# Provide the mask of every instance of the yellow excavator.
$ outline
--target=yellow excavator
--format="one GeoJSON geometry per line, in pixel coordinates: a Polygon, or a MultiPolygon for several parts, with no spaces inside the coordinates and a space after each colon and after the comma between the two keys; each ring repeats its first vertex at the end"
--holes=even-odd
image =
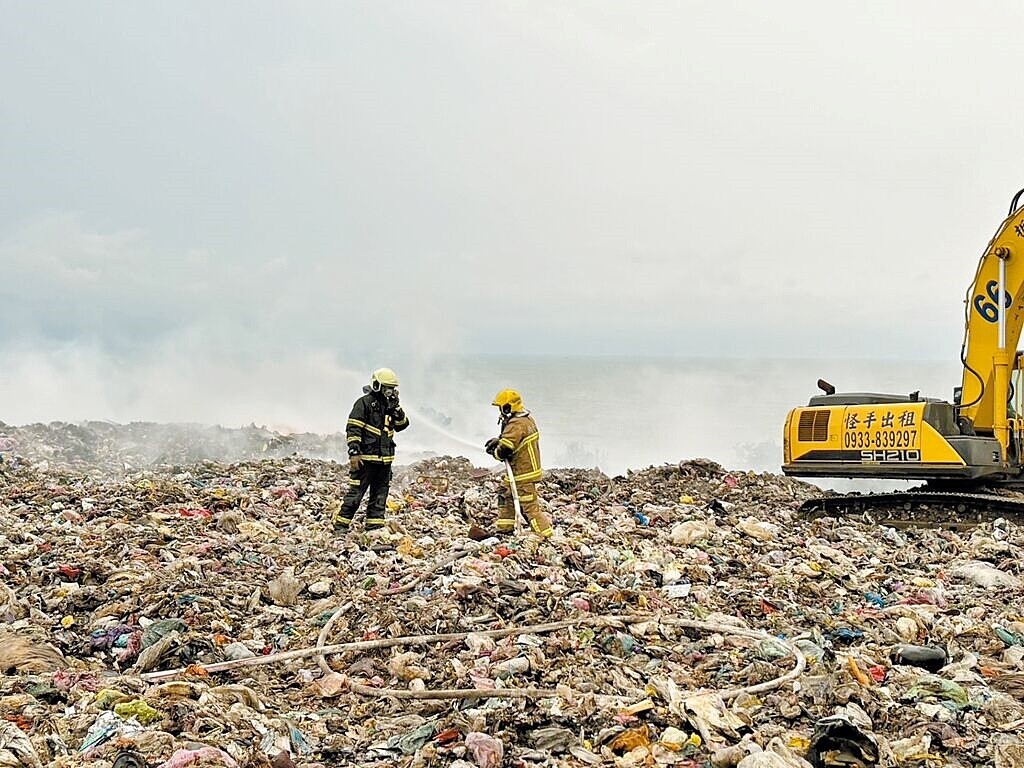
{"type": "Polygon", "coordinates": [[[1021,353],[1016,351],[1024,322],[1024,209],[1021,190],[1012,199],[1009,212],[982,255],[965,300],[965,330],[961,348],[962,384],[954,389],[952,402],[911,394],[840,393],[824,379],[817,382],[823,394],[811,397],[808,405],[789,412],[784,429],[784,473],[790,476],[928,481],[924,486],[911,491],[862,495],[830,496],[807,503],[805,509],[821,513],[858,511],[884,507],[942,509],[980,517],[988,513],[1024,513],[1024,502],[1005,490],[1024,489],[1024,376],[1021,353]]]}

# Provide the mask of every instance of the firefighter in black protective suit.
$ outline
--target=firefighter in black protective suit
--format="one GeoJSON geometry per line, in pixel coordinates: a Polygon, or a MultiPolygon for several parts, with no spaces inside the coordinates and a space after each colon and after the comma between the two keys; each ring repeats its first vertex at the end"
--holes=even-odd
{"type": "Polygon", "coordinates": [[[399,402],[398,380],[392,369],[382,368],[373,372],[370,384],[363,387],[364,395],[355,401],[347,422],[346,430],[350,469],[347,492],[341,507],[335,514],[333,520],[334,529],[340,533],[347,533],[357,510],[365,494],[370,491],[366,512],[366,527],[367,531],[384,528],[385,512],[395,451],[394,434],[408,427],[409,422],[399,402]]]}

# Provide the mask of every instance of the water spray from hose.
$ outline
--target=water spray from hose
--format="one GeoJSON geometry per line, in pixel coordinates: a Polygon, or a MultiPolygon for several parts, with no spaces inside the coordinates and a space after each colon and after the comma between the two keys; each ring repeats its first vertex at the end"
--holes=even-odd
{"type": "Polygon", "coordinates": [[[413,418],[416,424],[426,426],[450,440],[466,448],[470,449],[476,454],[486,454],[479,442],[475,442],[459,436],[432,421],[429,417],[414,408],[410,408],[403,405],[405,409],[413,418]]]}

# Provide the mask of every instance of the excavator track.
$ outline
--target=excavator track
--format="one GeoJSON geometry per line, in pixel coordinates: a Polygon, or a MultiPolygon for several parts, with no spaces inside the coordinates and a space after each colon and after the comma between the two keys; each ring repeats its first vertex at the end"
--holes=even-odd
{"type": "Polygon", "coordinates": [[[1001,518],[1017,524],[1024,524],[1024,495],[1007,496],[990,493],[945,492],[928,490],[911,490],[903,492],[825,496],[804,502],[798,511],[802,516],[812,519],[823,517],[864,516],[876,523],[896,528],[942,528],[964,530],[1001,518]]]}

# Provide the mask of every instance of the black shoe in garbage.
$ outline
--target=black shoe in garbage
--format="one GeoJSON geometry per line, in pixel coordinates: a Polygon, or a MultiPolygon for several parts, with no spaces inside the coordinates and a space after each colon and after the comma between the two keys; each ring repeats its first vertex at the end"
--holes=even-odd
{"type": "Polygon", "coordinates": [[[893,663],[896,664],[920,667],[932,672],[939,672],[947,664],[947,655],[945,647],[935,646],[899,645],[893,648],[890,656],[893,663]]]}

